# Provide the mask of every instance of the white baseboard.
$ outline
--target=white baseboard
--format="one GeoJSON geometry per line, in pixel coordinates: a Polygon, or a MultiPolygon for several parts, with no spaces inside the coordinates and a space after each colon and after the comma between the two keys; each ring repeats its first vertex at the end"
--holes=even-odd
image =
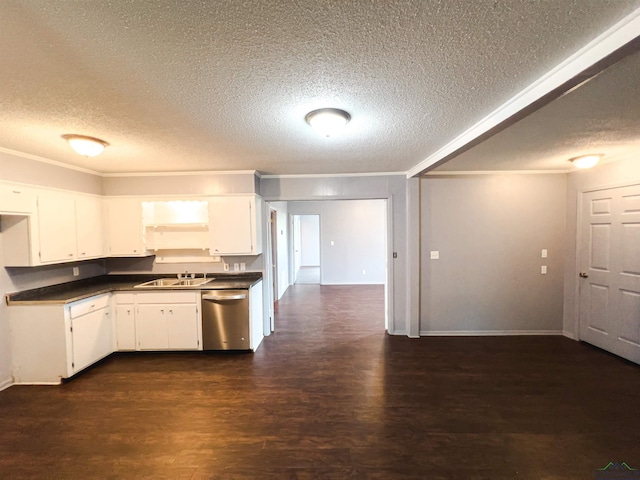
{"type": "Polygon", "coordinates": [[[573,333],[566,331],[564,331],[563,330],[562,335],[570,339],[575,340],[577,341],[578,339],[573,333]]]}
{"type": "Polygon", "coordinates": [[[386,332],[390,335],[397,336],[407,336],[407,332],[403,330],[404,331],[400,331],[396,330],[397,331],[388,331],[386,332]]]}
{"type": "Polygon", "coordinates": [[[13,385],[34,386],[49,386],[60,385],[62,384],[61,380],[60,382],[14,382],[13,385]]]}
{"type": "Polygon", "coordinates": [[[13,385],[13,378],[11,377],[9,377],[1,381],[0,382],[0,391],[1,391],[13,385]]]}
{"type": "Polygon", "coordinates": [[[562,330],[455,330],[453,331],[421,331],[419,336],[526,336],[559,335],[563,335],[562,330]]]}

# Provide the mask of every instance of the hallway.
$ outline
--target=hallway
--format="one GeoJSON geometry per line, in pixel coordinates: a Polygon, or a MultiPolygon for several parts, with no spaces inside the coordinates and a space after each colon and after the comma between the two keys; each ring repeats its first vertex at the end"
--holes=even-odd
{"type": "Polygon", "coordinates": [[[241,353],[139,353],[114,355],[60,387],[12,387],[0,393],[0,478],[307,479],[488,479],[593,478],[593,471],[612,461],[625,461],[637,469],[640,465],[640,416],[640,368],[592,347],[560,337],[473,337],[408,339],[384,334],[383,286],[331,286],[303,285],[291,286],[278,305],[275,331],[254,355],[241,353]]]}

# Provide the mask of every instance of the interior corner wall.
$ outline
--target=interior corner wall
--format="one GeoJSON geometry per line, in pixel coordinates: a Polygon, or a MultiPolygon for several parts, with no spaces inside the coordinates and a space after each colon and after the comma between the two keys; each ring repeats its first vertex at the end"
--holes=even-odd
{"type": "Polygon", "coordinates": [[[579,340],[578,275],[580,270],[577,259],[578,202],[582,192],[603,188],[609,188],[617,186],[640,184],[640,155],[631,158],[603,164],[588,170],[582,170],[573,172],[568,175],[566,223],[566,248],[564,294],[564,310],[563,327],[565,335],[579,340]]]}
{"type": "Polygon", "coordinates": [[[421,180],[421,304],[420,335],[446,334],[487,334],[558,333],[562,332],[565,246],[566,174],[506,174],[502,175],[470,175],[427,177],[421,180]],[[439,253],[439,259],[431,259],[431,251],[439,253]],[[548,258],[541,258],[542,249],[547,249],[548,258]],[[547,275],[540,274],[543,264],[547,267],[547,275]]]}

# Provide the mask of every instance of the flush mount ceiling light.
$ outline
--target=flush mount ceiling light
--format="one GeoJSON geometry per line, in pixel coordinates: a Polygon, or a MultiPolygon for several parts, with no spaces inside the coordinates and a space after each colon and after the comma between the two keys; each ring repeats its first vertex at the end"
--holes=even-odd
{"type": "Polygon", "coordinates": [[[309,112],[305,117],[306,122],[316,131],[321,134],[328,137],[337,132],[349,122],[351,118],[350,114],[344,110],[332,108],[324,108],[309,112]]]}
{"type": "Polygon", "coordinates": [[[72,134],[61,135],[69,144],[74,151],[79,154],[88,157],[94,157],[102,153],[108,143],[100,139],[88,136],[72,134]]]}
{"type": "Polygon", "coordinates": [[[570,159],[570,162],[576,167],[580,169],[586,169],[591,168],[598,164],[599,161],[603,154],[591,154],[588,155],[577,157],[570,159]]]}

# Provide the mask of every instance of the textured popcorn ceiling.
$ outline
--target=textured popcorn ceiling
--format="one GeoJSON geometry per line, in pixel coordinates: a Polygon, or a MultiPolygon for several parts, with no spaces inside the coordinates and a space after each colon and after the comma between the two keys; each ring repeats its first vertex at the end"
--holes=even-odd
{"type": "Polygon", "coordinates": [[[91,0],[2,0],[0,4],[0,146],[105,173],[123,172],[257,169],[266,174],[404,172],[439,149],[636,8],[640,0],[432,0],[428,1],[302,0],[223,1],[91,0]],[[351,112],[352,120],[341,134],[330,138],[319,137],[303,122],[306,112],[321,107],[339,107],[351,112]],[[98,136],[111,144],[102,156],[89,160],[73,154],[59,136],[67,132],[98,136]]]}
{"type": "Polygon", "coordinates": [[[489,170],[493,171],[516,170],[574,170],[568,159],[587,154],[604,154],[602,162],[612,161],[634,157],[640,161],[640,52],[625,58],[585,84],[561,97],[480,144],[461,154],[434,170],[438,172],[489,170]]]}

